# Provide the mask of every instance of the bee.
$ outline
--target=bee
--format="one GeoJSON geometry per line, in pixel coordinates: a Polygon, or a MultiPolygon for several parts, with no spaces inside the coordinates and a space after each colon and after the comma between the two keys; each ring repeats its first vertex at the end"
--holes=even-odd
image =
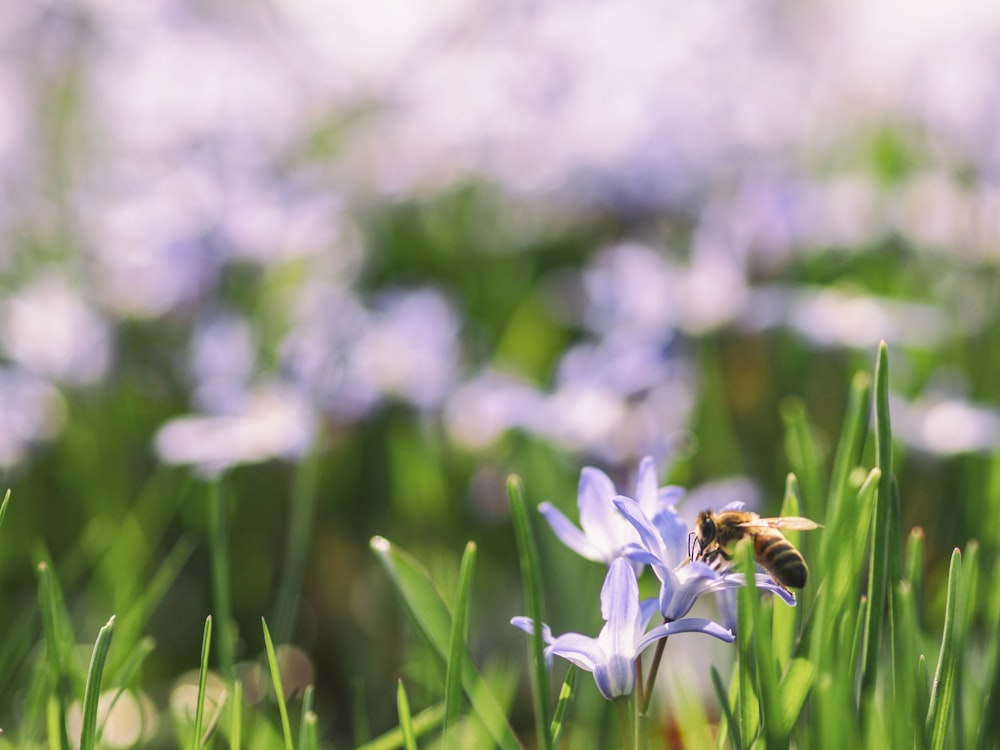
{"type": "Polygon", "coordinates": [[[692,545],[692,558],[712,564],[719,560],[731,560],[736,542],[748,537],[752,539],[756,562],[768,572],[775,581],[786,588],[804,588],[807,582],[808,570],[803,556],[783,535],[779,529],[806,530],[818,529],[820,525],[807,518],[791,516],[764,518],[750,511],[732,510],[717,512],[705,510],[698,514],[692,545]],[[696,554],[694,549],[695,543],[698,548],[696,554]]]}

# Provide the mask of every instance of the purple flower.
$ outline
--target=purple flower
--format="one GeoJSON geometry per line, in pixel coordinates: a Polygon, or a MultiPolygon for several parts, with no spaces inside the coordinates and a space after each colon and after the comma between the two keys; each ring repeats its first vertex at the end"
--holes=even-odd
{"type": "MultiPolygon", "coordinates": [[[[593,673],[598,689],[609,700],[632,693],[635,687],[635,661],[646,647],[661,638],[684,632],[700,632],[730,642],[735,639],[733,634],[714,621],[700,618],[687,618],[660,625],[644,632],[653,608],[640,602],[635,572],[626,559],[619,557],[611,563],[601,594],[601,608],[605,624],[596,639],[572,631],[554,638],[548,625],[542,624],[546,658],[550,663],[553,656],[560,656],[580,668],[593,673]]],[[[529,633],[534,632],[534,621],[526,617],[514,617],[511,623],[529,633]]]]}
{"type": "MultiPolygon", "coordinates": [[[[610,563],[619,556],[626,547],[639,541],[637,532],[615,507],[613,500],[619,495],[611,479],[601,470],[586,466],[581,472],[578,490],[578,502],[580,527],[575,526],[562,512],[547,502],[539,505],[539,509],[561,541],[583,557],[595,561],[610,563]]],[[[640,463],[636,491],[636,502],[656,524],[664,523],[663,533],[673,539],[679,532],[675,519],[676,515],[668,510],[683,493],[679,486],[657,487],[655,464],[649,456],[640,463]]],[[[687,538],[687,527],[682,525],[683,539],[687,538]]]]}
{"type": "MultiPolygon", "coordinates": [[[[657,523],[651,522],[642,507],[630,498],[619,496],[614,499],[614,505],[637,531],[641,542],[626,546],[624,553],[631,561],[650,565],[661,582],[659,601],[660,612],[666,620],[676,620],[687,614],[699,597],[705,594],[725,591],[745,584],[744,574],[727,571],[721,572],[702,562],[687,560],[687,528],[673,508],[662,511],[657,523]],[[684,528],[683,539],[678,532],[680,528],[684,528]],[[667,516],[673,516],[668,523],[667,516]]],[[[758,588],[777,594],[790,606],[795,606],[795,597],[767,575],[756,575],[758,588]]]]}

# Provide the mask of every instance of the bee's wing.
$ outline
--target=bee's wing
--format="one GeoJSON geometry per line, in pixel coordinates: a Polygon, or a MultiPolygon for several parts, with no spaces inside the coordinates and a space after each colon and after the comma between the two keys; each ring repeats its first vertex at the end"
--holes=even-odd
{"type": "Polygon", "coordinates": [[[738,525],[743,528],[776,528],[792,530],[811,530],[822,527],[821,525],[807,518],[795,516],[779,516],[781,517],[756,518],[751,521],[738,525]]]}

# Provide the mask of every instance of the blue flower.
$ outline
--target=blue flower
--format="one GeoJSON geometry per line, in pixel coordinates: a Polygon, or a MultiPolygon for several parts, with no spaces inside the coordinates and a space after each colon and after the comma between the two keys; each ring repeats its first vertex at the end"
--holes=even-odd
{"type": "MultiPolygon", "coordinates": [[[[617,510],[612,500],[619,495],[611,479],[601,470],[586,466],[581,472],[578,489],[579,529],[562,512],[547,502],[539,505],[539,509],[561,541],[584,558],[609,564],[621,555],[624,548],[640,541],[636,531],[617,510]]],[[[653,458],[647,457],[641,462],[638,475],[635,500],[645,513],[657,523],[664,522],[668,527],[675,522],[667,509],[683,494],[682,488],[670,486],[658,488],[653,458]]],[[[673,534],[673,529],[665,528],[664,533],[673,534]]],[[[683,525],[683,535],[686,540],[687,528],[683,525]]]]}
{"type": "MultiPolygon", "coordinates": [[[[614,505],[635,529],[639,536],[640,543],[627,545],[622,554],[635,562],[649,564],[661,582],[659,601],[660,614],[667,620],[675,620],[684,617],[691,609],[698,598],[705,594],[725,591],[745,584],[744,574],[727,571],[719,572],[703,562],[689,561],[687,547],[688,530],[674,508],[663,510],[657,524],[652,523],[639,504],[627,497],[619,496],[614,499],[614,505]]],[[[790,606],[795,606],[795,597],[769,576],[758,574],[755,579],[758,588],[778,595],[790,606]]]]}
{"type": "MultiPolygon", "coordinates": [[[[610,700],[633,693],[635,686],[635,660],[647,646],[659,639],[682,632],[701,632],[728,642],[735,640],[733,634],[714,621],[698,618],[687,618],[657,626],[645,633],[645,627],[655,608],[640,602],[636,575],[631,565],[623,558],[617,558],[611,563],[601,594],[601,609],[605,624],[596,639],[572,631],[554,638],[547,625],[542,625],[543,639],[546,643],[545,656],[550,665],[553,656],[560,656],[580,668],[593,673],[598,688],[604,697],[610,700]]],[[[526,617],[514,617],[511,623],[529,633],[534,632],[534,621],[526,617]]]]}

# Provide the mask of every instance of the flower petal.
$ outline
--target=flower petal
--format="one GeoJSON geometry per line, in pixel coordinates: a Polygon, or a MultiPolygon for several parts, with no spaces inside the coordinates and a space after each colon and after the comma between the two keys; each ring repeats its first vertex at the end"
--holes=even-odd
{"type": "Polygon", "coordinates": [[[789,606],[796,607],[796,598],[793,593],[776,582],[770,575],[757,573],[755,576],[756,585],[758,589],[771,592],[779,597],[789,606]]]}
{"type": "Polygon", "coordinates": [[[635,573],[628,561],[623,558],[616,558],[610,566],[601,593],[601,611],[606,624],[597,638],[606,654],[621,654],[632,660],[635,655],[635,645],[642,628],[642,615],[639,604],[638,584],[635,573]]]}
{"type": "Polygon", "coordinates": [[[593,672],[598,664],[605,660],[604,653],[596,639],[578,633],[570,632],[561,635],[552,642],[546,649],[546,653],[559,656],[569,661],[584,670],[593,672]]]}
{"type": "Polygon", "coordinates": [[[686,618],[658,626],[646,633],[639,643],[638,654],[653,642],[661,638],[685,632],[698,632],[715,637],[727,642],[735,640],[733,633],[714,621],[703,618],[686,618]]]}
{"type": "Polygon", "coordinates": [[[617,493],[614,484],[608,475],[602,471],[593,467],[585,467],[581,470],[577,499],[581,527],[588,538],[605,552],[609,551],[609,547],[615,546],[615,524],[620,522],[610,501],[617,493]]]}
{"type": "Polygon", "coordinates": [[[650,519],[660,511],[657,475],[655,463],[652,457],[647,456],[641,461],[638,473],[636,490],[634,499],[650,519]]]}
{"type": "Polygon", "coordinates": [[[637,532],[643,546],[656,557],[660,563],[667,565],[668,561],[663,559],[664,549],[662,541],[656,528],[652,524],[637,502],[624,496],[618,496],[614,498],[614,505],[637,532]]]}
{"type": "Polygon", "coordinates": [[[578,528],[560,511],[554,506],[546,502],[539,504],[538,509],[546,519],[556,536],[568,547],[586,559],[602,562],[606,561],[603,552],[597,548],[583,532],[578,528]]]}
{"type": "MultiPolygon", "coordinates": [[[[524,616],[517,616],[511,619],[511,624],[517,627],[530,635],[534,633],[534,619],[524,616]]],[[[542,636],[543,640],[546,644],[550,644],[554,641],[550,628],[547,624],[542,623],[542,636]]]]}
{"type": "Polygon", "coordinates": [[[662,540],[667,558],[663,562],[674,567],[682,563],[688,557],[688,542],[690,531],[685,521],[673,506],[665,506],[652,519],[652,523],[659,533],[662,540]]]}
{"type": "Polygon", "coordinates": [[[610,701],[620,696],[632,694],[635,686],[635,672],[634,661],[620,654],[613,654],[607,663],[599,664],[594,671],[595,682],[602,695],[610,701]]]}

